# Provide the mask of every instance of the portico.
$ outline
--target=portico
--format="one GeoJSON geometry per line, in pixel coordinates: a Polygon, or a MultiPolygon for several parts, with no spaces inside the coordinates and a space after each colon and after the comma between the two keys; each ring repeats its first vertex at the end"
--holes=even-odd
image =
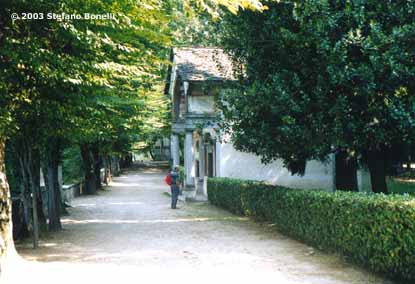
{"type": "Polygon", "coordinates": [[[194,196],[202,184],[205,176],[216,176],[219,171],[217,160],[220,147],[216,147],[218,142],[217,109],[215,101],[219,97],[219,93],[224,81],[231,79],[232,69],[222,50],[213,48],[183,48],[173,50],[172,55],[173,64],[170,70],[167,89],[172,102],[172,126],[171,143],[172,163],[176,165],[183,165],[185,170],[185,193],[190,197],[194,196]]]}

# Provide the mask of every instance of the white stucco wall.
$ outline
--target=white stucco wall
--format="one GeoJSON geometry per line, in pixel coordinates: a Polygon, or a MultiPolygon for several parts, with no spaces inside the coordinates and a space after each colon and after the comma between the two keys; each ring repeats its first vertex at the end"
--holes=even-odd
{"type": "Polygon", "coordinates": [[[189,110],[190,112],[201,113],[211,113],[215,111],[214,97],[212,96],[189,96],[189,110]]]}
{"type": "Polygon", "coordinates": [[[358,179],[358,183],[359,191],[364,192],[371,192],[371,185],[370,174],[368,170],[364,168],[365,169],[362,169],[358,170],[357,175],[358,179]]]}
{"type": "Polygon", "coordinates": [[[276,161],[267,165],[261,163],[260,157],[250,153],[245,153],[235,150],[231,143],[220,144],[220,170],[219,172],[221,177],[229,177],[253,180],[264,180],[278,185],[295,188],[316,189],[316,188],[320,189],[333,190],[333,162],[329,162],[326,164],[316,161],[309,161],[306,166],[306,171],[304,176],[292,175],[290,173],[283,165],[282,161],[276,161]]]}

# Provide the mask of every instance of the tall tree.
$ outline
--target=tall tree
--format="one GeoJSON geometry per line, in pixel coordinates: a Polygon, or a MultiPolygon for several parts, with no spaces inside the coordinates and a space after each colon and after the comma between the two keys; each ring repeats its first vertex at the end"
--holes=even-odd
{"type": "Polygon", "coordinates": [[[262,12],[242,11],[236,16],[228,14],[224,22],[225,29],[224,44],[235,60],[238,70],[242,70],[241,91],[228,94],[225,99],[230,107],[225,109],[225,114],[231,127],[235,144],[241,150],[254,152],[264,157],[265,161],[281,158],[293,173],[304,173],[305,160],[314,159],[325,160],[328,154],[337,153],[350,162],[352,168],[359,157],[370,169],[373,191],[387,193],[385,178],[387,165],[395,145],[413,140],[415,127],[414,74],[414,5],[412,1],[383,2],[373,1],[267,1],[268,10],[262,12]]]}
{"type": "Polygon", "coordinates": [[[4,264],[7,259],[7,257],[14,248],[12,233],[11,210],[11,202],[10,193],[5,170],[5,159],[4,155],[5,151],[5,142],[4,138],[0,138],[0,210],[1,214],[0,215],[0,273],[4,272],[3,271],[4,264]]]}
{"type": "MultiPolygon", "coordinates": [[[[142,113],[149,110],[145,105],[147,94],[154,89],[154,85],[162,82],[163,72],[160,67],[167,56],[171,39],[164,1],[82,1],[6,1],[2,2],[0,21],[0,115],[0,136],[3,141],[7,137],[27,136],[33,138],[29,146],[42,151],[46,173],[49,198],[49,230],[60,229],[59,216],[59,188],[57,184],[57,168],[59,160],[61,141],[75,139],[80,143],[93,143],[106,139],[110,144],[118,139],[114,130],[122,127],[129,132],[130,122],[139,121],[146,118],[142,113]],[[95,14],[112,12],[117,18],[113,20],[64,20],[60,21],[11,19],[11,13],[41,13],[45,16],[52,11],[57,14],[65,13],[76,14],[91,13],[95,14]],[[134,120],[122,113],[118,102],[124,100],[133,111],[134,120]],[[23,133],[21,129],[29,129],[33,123],[32,118],[36,118],[36,127],[31,128],[34,134],[23,133]],[[96,129],[88,127],[99,125],[96,129]],[[94,118],[101,118],[94,123],[94,118]]],[[[7,193],[1,196],[6,220],[9,202],[7,193]]],[[[28,173],[34,173],[31,184],[38,187],[37,177],[38,171],[26,166],[28,173]]],[[[4,237],[2,244],[7,245],[9,234],[7,220],[4,224],[4,237]]],[[[2,180],[2,190],[6,191],[5,180],[2,180]]],[[[3,163],[3,143],[1,153],[3,163]]]]}

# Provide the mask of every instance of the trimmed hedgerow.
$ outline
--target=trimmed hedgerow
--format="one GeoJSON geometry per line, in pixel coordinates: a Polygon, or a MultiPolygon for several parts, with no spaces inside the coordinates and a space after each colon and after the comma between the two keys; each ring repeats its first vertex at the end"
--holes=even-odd
{"type": "Polygon", "coordinates": [[[337,251],[369,267],[375,271],[392,274],[396,277],[408,279],[415,279],[415,199],[409,196],[405,196],[344,192],[328,192],[316,190],[299,190],[270,185],[258,182],[224,178],[208,178],[208,196],[211,203],[237,214],[241,214],[273,222],[282,232],[325,250],[337,251]]]}

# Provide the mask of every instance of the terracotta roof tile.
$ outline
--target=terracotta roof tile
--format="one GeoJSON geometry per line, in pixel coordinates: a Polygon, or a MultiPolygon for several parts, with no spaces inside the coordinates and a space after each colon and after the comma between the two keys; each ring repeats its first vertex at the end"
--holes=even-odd
{"type": "Polygon", "coordinates": [[[219,81],[230,80],[234,80],[231,61],[221,48],[178,48],[174,50],[174,58],[177,68],[178,73],[184,81],[201,81],[214,80],[219,81]]]}

